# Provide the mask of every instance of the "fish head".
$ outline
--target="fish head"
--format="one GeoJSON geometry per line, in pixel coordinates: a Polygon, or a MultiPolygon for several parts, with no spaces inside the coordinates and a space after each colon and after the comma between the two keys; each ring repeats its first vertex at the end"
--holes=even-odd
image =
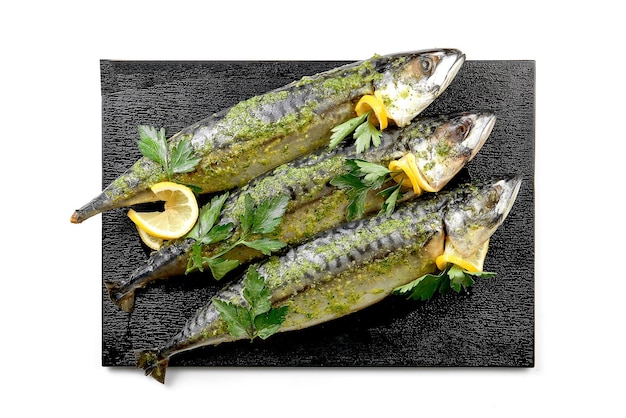
{"type": "Polygon", "coordinates": [[[486,183],[464,187],[447,207],[444,219],[446,234],[446,240],[453,245],[457,252],[464,256],[469,256],[475,253],[491,236],[507,217],[515,201],[521,185],[521,177],[513,176],[486,183]]]}
{"type": "Polygon", "coordinates": [[[419,123],[415,123],[404,129],[410,137],[408,141],[410,152],[414,155],[417,169],[420,173],[422,178],[436,191],[441,190],[479,151],[491,133],[496,120],[495,115],[486,112],[466,113],[428,118],[420,118],[419,123]],[[421,126],[421,132],[412,130],[412,125],[421,126]]]}
{"type": "Polygon", "coordinates": [[[383,103],[389,117],[400,127],[408,125],[412,119],[420,113],[438,97],[450,84],[465,61],[465,56],[461,51],[454,49],[437,49],[420,51],[406,54],[387,55],[381,71],[382,77],[374,81],[374,88],[375,94],[383,103]]]}

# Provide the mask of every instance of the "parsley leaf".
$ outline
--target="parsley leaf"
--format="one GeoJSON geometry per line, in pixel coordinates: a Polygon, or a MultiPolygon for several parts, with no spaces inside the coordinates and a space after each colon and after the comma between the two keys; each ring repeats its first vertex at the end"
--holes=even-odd
{"type": "Polygon", "coordinates": [[[286,244],[280,241],[267,238],[262,238],[250,241],[248,239],[251,235],[260,234],[271,234],[282,221],[289,199],[287,195],[282,195],[269,199],[263,201],[255,207],[252,197],[248,194],[245,195],[244,212],[240,218],[240,222],[242,230],[238,243],[260,251],[266,255],[283,248],[286,244]]]}
{"type": "Polygon", "coordinates": [[[205,245],[210,245],[219,242],[224,241],[229,238],[232,234],[233,224],[228,222],[227,224],[219,225],[214,226],[210,231],[198,241],[205,245]]]}
{"type": "Polygon", "coordinates": [[[376,147],[380,146],[382,133],[368,120],[355,128],[354,134],[356,141],[356,152],[361,153],[369,148],[372,143],[376,147]]]}
{"type": "Polygon", "coordinates": [[[254,201],[249,193],[244,196],[244,213],[240,216],[240,220],[241,234],[245,235],[249,234],[251,229],[254,218],[254,201]]]}
{"type": "Polygon", "coordinates": [[[385,214],[387,216],[391,215],[395,210],[396,205],[397,201],[401,196],[401,184],[400,183],[389,187],[379,192],[378,194],[384,197],[385,201],[382,206],[380,212],[385,214]]]}
{"type": "MultiPolygon", "coordinates": [[[[251,218],[250,227],[250,232],[254,234],[265,234],[273,232],[276,227],[281,223],[283,214],[285,213],[286,207],[289,201],[289,197],[285,195],[280,195],[280,196],[261,202],[255,209],[250,212],[249,210],[251,207],[247,201],[246,204],[246,211],[242,217],[251,218]]],[[[250,195],[246,194],[246,199],[251,201],[250,195]]]]}
{"type": "Polygon", "coordinates": [[[271,290],[266,286],[264,278],[260,276],[254,267],[250,267],[247,271],[244,280],[243,296],[248,306],[237,305],[214,298],[213,302],[221,317],[226,322],[229,332],[236,337],[247,337],[251,339],[258,337],[265,339],[277,332],[284,321],[288,310],[287,306],[272,309],[271,302],[271,290]]]}
{"type": "Polygon", "coordinates": [[[249,331],[251,320],[249,316],[249,313],[245,307],[240,306],[214,298],[213,302],[221,317],[226,322],[230,334],[236,337],[240,337],[249,336],[249,331]]]}
{"type": "MultiPolygon", "coordinates": [[[[348,221],[362,217],[365,210],[367,196],[370,191],[379,189],[387,182],[398,173],[393,172],[381,165],[357,159],[350,159],[346,161],[346,167],[349,173],[337,176],[331,180],[330,184],[336,187],[348,189],[347,194],[350,202],[347,208],[347,212],[346,217],[348,221]]],[[[386,199],[381,209],[381,213],[391,214],[395,209],[397,201],[402,195],[400,188],[402,184],[398,183],[387,188],[377,193],[386,199]]]]}
{"type": "Polygon", "coordinates": [[[188,138],[183,138],[173,147],[170,161],[170,165],[172,173],[187,173],[193,171],[202,158],[194,156],[194,151],[188,138]]]}
{"type": "Polygon", "coordinates": [[[451,288],[458,293],[461,291],[461,288],[466,288],[474,284],[474,280],[470,276],[465,274],[463,270],[459,266],[454,265],[448,269],[448,275],[451,288]]]}
{"type": "Polygon", "coordinates": [[[284,320],[288,311],[288,306],[283,306],[278,308],[274,308],[267,312],[259,315],[254,318],[254,324],[258,336],[264,340],[273,334],[277,332],[284,320]]]}
{"type": "Polygon", "coordinates": [[[405,294],[410,292],[409,299],[420,300],[424,301],[430,299],[438,288],[443,278],[442,274],[438,275],[431,274],[427,274],[403,286],[394,289],[394,294],[405,294]]]}
{"type": "Polygon", "coordinates": [[[481,278],[491,278],[495,276],[495,273],[487,272],[469,272],[455,265],[451,265],[438,274],[427,274],[393,290],[393,293],[397,295],[407,295],[408,299],[425,301],[431,298],[437,290],[441,294],[446,293],[451,289],[458,293],[463,289],[466,289],[474,284],[474,277],[481,278]]]}
{"type": "Polygon", "coordinates": [[[364,114],[353,118],[331,129],[332,134],[330,138],[329,145],[329,150],[333,149],[349,135],[355,131],[355,129],[365,121],[369,115],[369,112],[364,114]]]}
{"type": "Polygon", "coordinates": [[[331,129],[332,132],[329,143],[329,150],[333,149],[352,133],[355,140],[357,154],[369,149],[372,144],[377,148],[381,143],[382,134],[377,127],[373,125],[369,119],[370,111],[349,120],[331,129]]]}
{"type": "Polygon", "coordinates": [[[216,224],[228,195],[227,193],[211,199],[210,204],[202,208],[197,223],[186,237],[195,239],[187,265],[186,274],[196,270],[204,271],[204,265],[209,267],[215,279],[219,280],[231,271],[239,266],[239,261],[221,258],[228,252],[239,245],[244,245],[268,255],[286,246],[284,242],[262,236],[266,234],[271,234],[282,221],[289,200],[288,196],[283,195],[262,201],[256,206],[250,194],[244,195],[244,210],[240,218],[240,235],[237,239],[225,244],[219,252],[209,257],[203,256],[202,246],[229,240],[233,235],[233,224],[216,224]]]}
{"type": "Polygon", "coordinates": [[[185,237],[196,239],[194,240],[198,241],[202,240],[214,227],[219,217],[226,199],[230,196],[228,192],[221,195],[213,197],[209,204],[202,207],[199,212],[198,220],[190,232],[185,237]]]}
{"type": "Polygon", "coordinates": [[[167,167],[167,145],[164,128],[161,128],[158,132],[155,127],[140,125],[138,128],[140,139],[138,142],[138,146],[142,155],[150,159],[163,167],[167,167]]]}
{"type": "Polygon", "coordinates": [[[393,172],[379,164],[367,162],[367,161],[356,159],[354,160],[347,160],[348,167],[351,167],[351,171],[359,176],[363,177],[363,182],[373,188],[380,188],[383,184],[385,182],[390,179],[389,175],[393,172]]]}
{"type": "Polygon", "coordinates": [[[191,248],[186,270],[185,275],[193,271],[197,270],[204,273],[204,261],[202,253],[203,247],[196,242],[191,248]]]}
{"type": "Polygon", "coordinates": [[[363,183],[357,176],[351,173],[346,174],[335,177],[331,180],[330,184],[337,187],[348,189],[347,194],[350,202],[347,208],[346,218],[348,221],[359,218],[363,215],[365,208],[365,204],[368,191],[371,189],[363,183]]]}
{"type": "Polygon", "coordinates": [[[269,255],[273,252],[277,251],[285,247],[286,245],[284,242],[267,238],[256,239],[258,240],[248,241],[243,241],[242,244],[254,249],[261,251],[265,255],[269,255]]]}
{"type": "Polygon", "coordinates": [[[180,139],[172,148],[170,152],[164,129],[162,127],[158,132],[155,127],[140,125],[138,128],[140,138],[138,142],[139,149],[143,156],[162,166],[170,180],[174,174],[186,173],[194,170],[201,160],[201,158],[194,155],[193,147],[191,145],[190,136],[186,136],[180,139]]]}
{"type": "Polygon", "coordinates": [[[257,270],[253,267],[248,269],[248,270],[244,279],[244,286],[243,295],[249,306],[250,314],[254,317],[268,311],[271,307],[271,290],[265,286],[264,278],[259,275],[257,270]]]}
{"type": "Polygon", "coordinates": [[[215,280],[220,280],[230,272],[239,266],[239,260],[218,258],[213,257],[211,258],[203,258],[203,262],[206,262],[215,280]]]}

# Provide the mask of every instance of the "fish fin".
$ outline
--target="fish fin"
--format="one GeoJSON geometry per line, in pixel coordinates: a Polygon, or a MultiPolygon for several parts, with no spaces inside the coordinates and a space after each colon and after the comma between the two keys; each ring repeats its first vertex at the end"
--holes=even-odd
{"type": "Polygon", "coordinates": [[[164,384],[166,371],[168,364],[168,359],[160,357],[158,352],[154,350],[146,350],[138,352],[136,355],[137,359],[137,367],[145,369],[145,374],[152,376],[156,380],[163,384],[164,384]]]}
{"type": "Polygon", "coordinates": [[[107,290],[109,294],[110,299],[122,310],[126,312],[132,312],[134,308],[135,296],[134,291],[122,292],[121,287],[117,282],[113,281],[109,281],[105,280],[104,283],[107,290]]]}
{"type": "Polygon", "coordinates": [[[114,301],[119,308],[124,311],[129,313],[133,311],[135,299],[134,292],[132,292],[125,295],[120,299],[114,301]]]}

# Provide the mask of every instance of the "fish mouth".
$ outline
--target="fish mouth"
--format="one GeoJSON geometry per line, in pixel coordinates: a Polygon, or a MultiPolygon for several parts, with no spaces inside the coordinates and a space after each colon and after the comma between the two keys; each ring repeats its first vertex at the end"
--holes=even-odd
{"type": "Polygon", "coordinates": [[[493,187],[499,190],[500,198],[496,206],[495,210],[502,221],[507,217],[513,206],[521,187],[522,181],[522,177],[519,175],[515,175],[504,179],[502,179],[494,183],[493,187]]]}
{"type": "Polygon", "coordinates": [[[448,70],[442,73],[444,77],[442,81],[439,83],[439,87],[437,93],[438,95],[442,93],[452,82],[455,78],[460,69],[465,61],[465,54],[458,50],[454,49],[445,49],[443,55],[442,60],[439,65],[444,68],[448,67],[448,70]]]}
{"type": "Polygon", "coordinates": [[[468,137],[463,143],[466,148],[472,150],[468,161],[474,158],[491,134],[497,118],[494,114],[486,112],[481,112],[476,115],[473,121],[473,125],[472,132],[476,133],[468,137]]]}

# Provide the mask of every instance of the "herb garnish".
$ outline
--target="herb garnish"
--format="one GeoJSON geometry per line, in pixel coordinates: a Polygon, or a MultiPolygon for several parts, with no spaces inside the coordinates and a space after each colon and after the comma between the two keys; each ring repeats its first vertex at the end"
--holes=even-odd
{"type": "Polygon", "coordinates": [[[370,148],[372,143],[376,148],[380,145],[382,133],[370,122],[369,117],[371,110],[359,116],[353,118],[331,129],[332,134],[329,143],[329,150],[332,150],[350,134],[353,133],[353,137],[355,138],[356,150],[357,153],[361,153],[370,148]]]}
{"type": "Polygon", "coordinates": [[[233,236],[233,223],[217,224],[224,203],[228,196],[228,192],[212,199],[209,205],[205,205],[200,211],[199,219],[195,227],[188,233],[187,237],[195,239],[188,262],[186,274],[196,270],[204,271],[204,265],[208,266],[216,280],[223,278],[226,274],[239,266],[239,261],[221,258],[228,252],[239,245],[244,245],[260,251],[266,256],[286,246],[285,242],[261,236],[273,232],[282,221],[289,197],[284,195],[265,200],[255,206],[254,202],[249,193],[244,196],[244,211],[239,220],[241,231],[239,238],[234,242],[227,245],[218,253],[210,257],[204,257],[202,253],[203,246],[227,240],[233,236]],[[261,235],[260,239],[254,237],[261,235]]]}
{"type": "Polygon", "coordinates": [[[438,274],[427,274],[407,284],[394,289],[393,293],[399,295],[404,295],[408,294],[407,298],[409,299],[425,301],[431,298],[437,290],[442,294],[446,293],[451,289],[459,293],[461,289],[465,289],[471,286],[475,283],[474,278],[490,278],[495,276],[495,273],[487,272],[469,272],[456,265],[452,264],[443,271],[438,274]]]}
{"type": "MultiPolygon", "coordinates": [[[[379,189],[388,181],[399,175],[405,175],[401,172],[395,172],[390,170],[379,164],[372,163],[357,159],[347,159],[346,164],[349,173],[337,176],[330,181],[331,185],[342,188],[348,189],[348,195],[350,202],[347,208],[347,220],[353,220],[361,217],[365,210],[366,198],[369,191],[379,189]]],[[[394,211],[398,199],[402,197],[401,186],[401,181],[377,193],[386,199],[382,207],[380,212],[389,215],[394,211]]]]}
{"type": "Polygon", "coordinates": [[[264,277],[259,276],[258,272],[252,265],[247,271],[244,280],[243,296],[248,306],[237,305],[215,298],[213,302],[221,317],[226,322],[230,334],[236,337],[247,337],[251,340],[258,336],[264,340],[276,332],[284,321],[288,310],[287,306],[276,308],[271,308],[271,290],[266,287],[264,277]]]}
{"type": "Polygon", "coordinates": [[[201,160],[201,158],[195,156],[190,140],[187,136],[183,138],[170,148],[166,139],[164,127],[157,131],[155,127],[149,126],[141,125],[138,127],[140,139],[138,142],[138,146],[143,156],[162,166],[170,180],[174,174],[192,172],[201,160]]]}

